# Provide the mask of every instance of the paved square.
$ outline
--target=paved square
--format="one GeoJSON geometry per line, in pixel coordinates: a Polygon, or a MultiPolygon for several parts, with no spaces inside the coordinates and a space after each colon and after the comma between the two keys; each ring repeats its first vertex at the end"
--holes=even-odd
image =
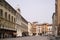
{"type": "Polygon", "coordinates": [[[48,36],[27,36],[29,37],[24,37],[18,38],[14,38],[2,39],[0,40],[49,40],[48,36]]]}

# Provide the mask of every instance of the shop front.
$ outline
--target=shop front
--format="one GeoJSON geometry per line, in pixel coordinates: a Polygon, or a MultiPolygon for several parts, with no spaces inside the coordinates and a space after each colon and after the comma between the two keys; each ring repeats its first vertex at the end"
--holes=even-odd
{"type": "Polygon", "coordinates": [[[16,37],[16,31],[8,30],[4,29],[0,29],[0,38],[9,38],[16,37]]]}

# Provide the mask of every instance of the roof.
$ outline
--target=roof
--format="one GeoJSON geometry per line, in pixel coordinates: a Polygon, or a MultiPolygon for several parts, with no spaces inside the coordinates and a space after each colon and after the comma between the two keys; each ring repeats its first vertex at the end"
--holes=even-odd
{"type": "Polygon", "coordinates": [[[52,24],[37,24],[37,26],[44,26],[42,25],[52,26],[52,24]]]}
{"type": "Polygon", "coordinates": [[[17,12],[8,2],[4,0],[4,1],[6,4],[7,5],[14,11],[17,12]]]}
{"type": "Polygon", "coordinates": [[[28,22],[21,14],[21,18],[28,24],[28,22]]]}

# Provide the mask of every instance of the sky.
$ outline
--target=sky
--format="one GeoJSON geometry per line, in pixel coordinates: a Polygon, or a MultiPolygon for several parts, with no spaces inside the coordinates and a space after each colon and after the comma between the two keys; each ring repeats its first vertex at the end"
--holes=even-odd
{"type": "Polygon", "coordinates": [[[37,21],[39,23],[52,23],[52,16],[55,11],[55,0],[6,0],[14,9],[19,8],[20,8],[21,12],[21,14],[28,22],[32,22],[37,21]]]}

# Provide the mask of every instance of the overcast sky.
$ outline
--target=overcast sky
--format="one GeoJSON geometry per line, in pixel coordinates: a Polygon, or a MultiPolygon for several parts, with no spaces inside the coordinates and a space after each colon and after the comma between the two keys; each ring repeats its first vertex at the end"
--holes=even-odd
{"type": "Polygon", "coordinates": [[[52,23],[52,15],[55,11],[55,1],[53,0],[6,0],[8,3],[16,9],[17,7],[20,8],[21,10],[21,14],[27,21],[32,22],[36,21],[40,23],[52,23]],[[19,6],[17,6],[17,5],[18,5],[19,6]]]}

